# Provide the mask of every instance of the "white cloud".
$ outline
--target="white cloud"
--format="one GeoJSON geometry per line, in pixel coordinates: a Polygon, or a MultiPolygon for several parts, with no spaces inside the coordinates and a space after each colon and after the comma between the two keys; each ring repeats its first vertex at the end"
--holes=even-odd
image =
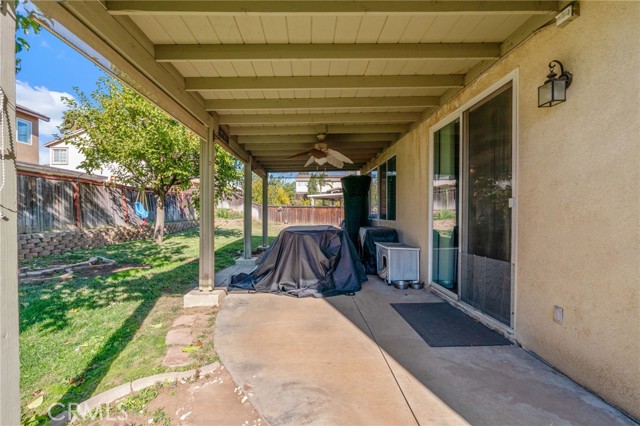
{"type": "Polygon", "coordinates": [[[43,86],[32,87],[26,82],[18,81],[16,83],[16,99],[18,104],[42,114],[51,118],[49,122],[40,121],[40,155],[41,161],[48,158],[47,149],[42,147],[43,144],[53,139],[53,135],[59,133],[58,127],[62,122],[63,112],[67,109],[65,104],[62,101],[62,97],[73,97],[70,93],[62,92],[52,91],[43,86]]]}

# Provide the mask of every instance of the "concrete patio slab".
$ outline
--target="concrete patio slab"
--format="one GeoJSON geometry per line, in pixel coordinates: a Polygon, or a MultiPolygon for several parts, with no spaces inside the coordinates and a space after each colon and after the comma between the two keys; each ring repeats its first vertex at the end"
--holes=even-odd
{"type": "Polygon", "coordinates": [[[630,419],[578,385],[516,346],[430,348],[392,308],[389,303],[444,303],[439,297],[425,290],[398,291],[372,276],[355,297],[342,296],[326,299],[302,299],[266,294],[230,294],[217,319],[215,340],[218,353],[237,383],[253,390],[252,402],[269,423],[275,425],[315,424],[386,425],[434,424],[445,425],[530,425],[569,424],[596,425],[634,424],[630,419]]]}
{"type": "Polygon", "coordinates": [[[229,283],[232,276],[241,273],[248,273],[255,267],[255,263],[249,262],[239,264],[235,264],[220,271],[215,274],[215,284],[216,288],[223,288],[227,287],[229,283]]]}

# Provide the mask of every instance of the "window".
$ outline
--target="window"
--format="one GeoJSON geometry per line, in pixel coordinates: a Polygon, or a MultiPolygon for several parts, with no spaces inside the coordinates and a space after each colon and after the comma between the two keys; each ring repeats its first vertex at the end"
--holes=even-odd
{"type": "Polygon", "coordinates": [[[32,122],[18,118],[17,121],[17,141],[26,144],[32,144],[31,138],[32,132],[32,122]]]}
{"type": "Polygon", "coordinates": [[[395,156],[388,160],[387,165],[387,220],[394,221],[396,220],[396,158],[395,156]]]}
{"type": "Polygon", "coordinates": [[[53,158],[52,159],[52,164],[63,165],[67,165],[68,163],[68,148],[53,148],[52,151],[53,158]]]}
{"type": "Polygon", "coordinates": [[[378,219],[379,206],[378,199],[379,201],[378,178],[378,171],[379,170],[375,169],[370,172],[371,179],[370,194],[370,210],[369,219],[378,219]]]}
{"type": "Polygon", "coordinates": [[[381,164],[380,166],[369,173],[372,179],[370,190],[370,212],[369,219],[375,219],[395,221],[396,217],[396,157],[394,156],[386,162],[381,164]]]}

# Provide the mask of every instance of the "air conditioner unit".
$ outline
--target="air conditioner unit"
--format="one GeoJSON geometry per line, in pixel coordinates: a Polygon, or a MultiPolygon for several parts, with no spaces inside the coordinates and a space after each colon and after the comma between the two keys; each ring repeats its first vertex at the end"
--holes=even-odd
{"type": "Polygon", "coordinates": [[[419,281],[419,248],[400,243],[381,242],[376,244],[376,249],[377,267],[378,275],[388,283],[404,280],[405,281],[419,281]]]}

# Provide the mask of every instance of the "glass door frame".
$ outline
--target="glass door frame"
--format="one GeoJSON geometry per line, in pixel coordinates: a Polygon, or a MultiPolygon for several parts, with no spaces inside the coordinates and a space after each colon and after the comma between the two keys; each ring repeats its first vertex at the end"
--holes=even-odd
{"type": "MultiPolygon", "coordinates": [[[[517,211],[518,189],[518,112],[519,108],[518,95],[519,90],[518,77],[519,73],[517,69],[505,76],[461,106],[429,129],[429,159],[428,188],[429,192],[428,201],[428,264],[427,272],[429,288],[453,302],[475,318],[495,329],[500,330],[510,335],[515,334],[516,326],[517,259],[518,233],[517,211]],[[512,196],[510,204],[511,212],[511,315],[510,327],[504,324],[464,302],[460,298],[460,285],[455,293],[433,282],[433,184],[435,133],[457,119],[460,127],[459,190],[457,200],[459,232],[458,251],[458,259],[462,256],[463,240],[466,230],[461,228],[465,220],[463,204],[465,191],[464,166],[465,152],[468,148],[467,114],[469,110],[480,105],[504,90],[509,83],[512,88],[512,196]]],[[[461,264],[458,260],[457,268],[459,278],[461,271],[461,264]]]]}
{"type": "MultiPolygon", "coordinates": [[[[463,125],[463,115],[462,111],[458,111],[440,122],[429,130],[429,171],[428,188],[429,192],[428,201],[428,257],[428,268],[427,270],[428,282],[431,287],[436,289],[445,296],[455,301],[460,301],[458,284],[456,293],[438,284],[433,281],[433,220],[434,190],[433,186],[434,182],[435,158],[435,134],[440,130],[452,123],[458,120],[459,132],[460,138],[458,142],[460,155],[458,163],[460,174],[458,177],[458,187],[459,191],[456,195],[456,211],[458,227],[458,260],[460,255],[461,196],[463,192],[461,175],[462,173],[462,147],[463,137],[462,133],[463,125]]],[[[459,260],[456,265],[458,277],[460,272],[459,260]]]]}

